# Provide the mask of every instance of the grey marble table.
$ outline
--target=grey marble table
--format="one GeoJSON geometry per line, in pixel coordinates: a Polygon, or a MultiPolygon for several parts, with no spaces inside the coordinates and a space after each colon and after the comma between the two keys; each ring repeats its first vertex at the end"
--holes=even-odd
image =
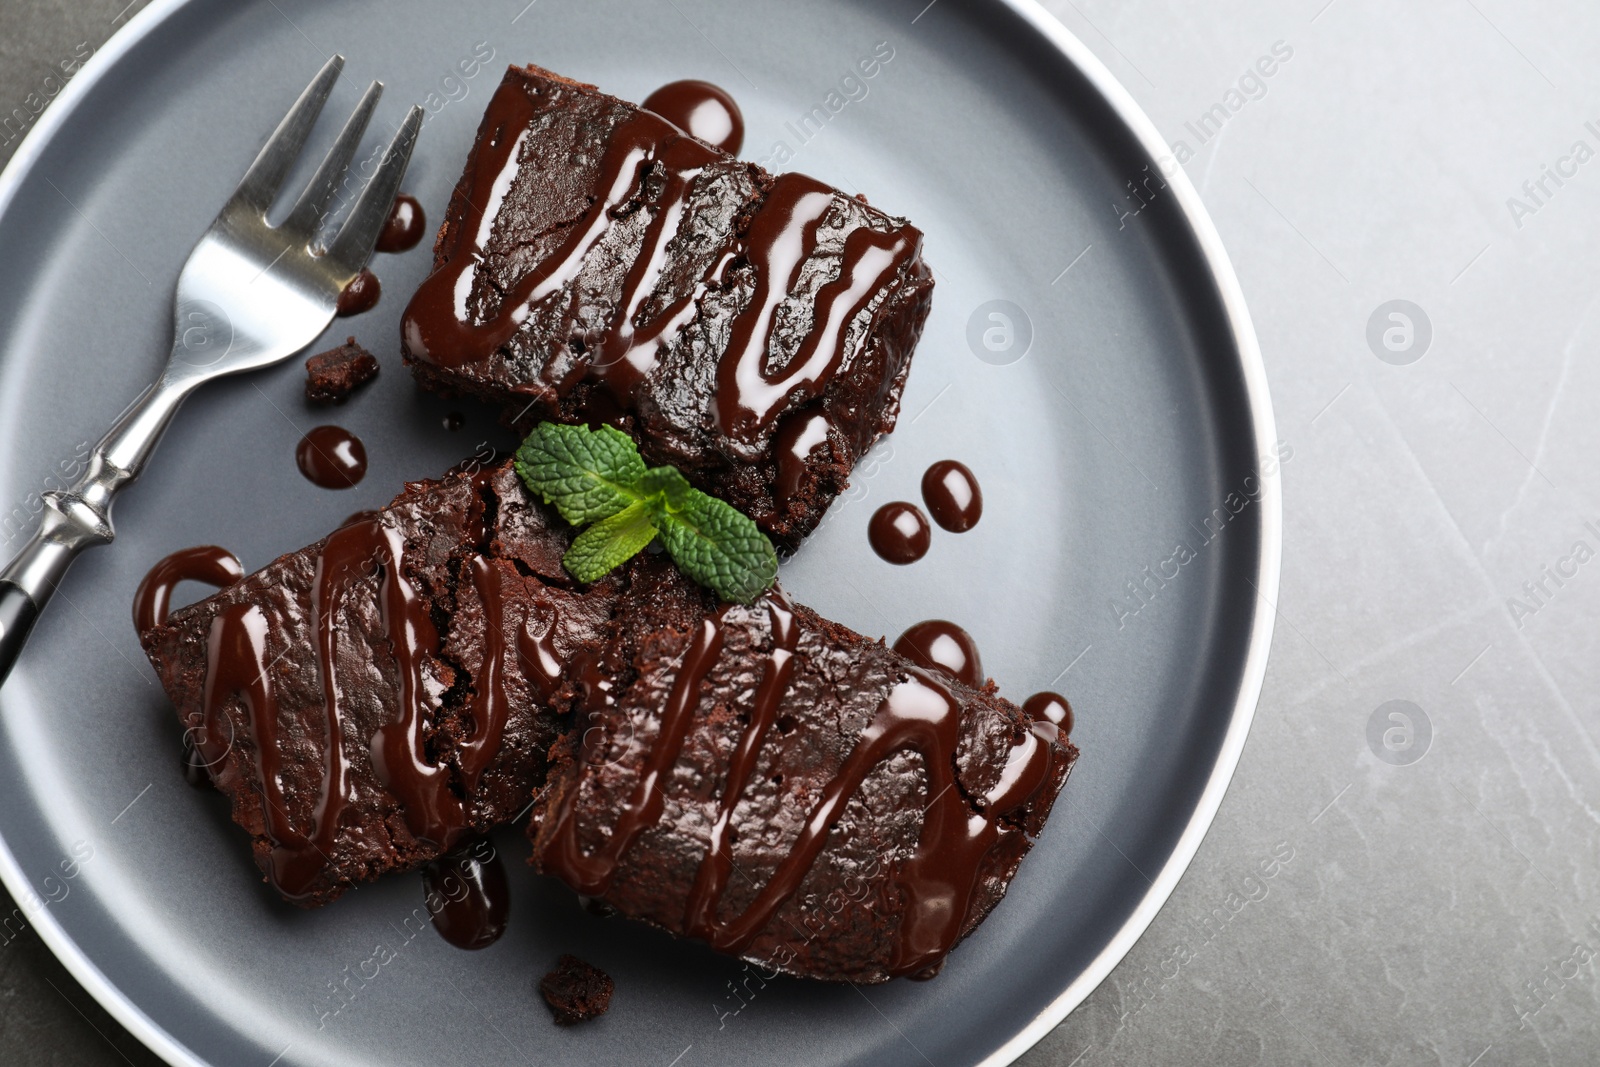
{"type": "MultiPolygon", "coordinates": [[[[1577,0],[1207,0],[1046,0],[1149,111],[1208,204],[1243,280],[1265,352],[1281,436],[1294,450],[1284,467],[1286,546],[1276,641],[1256,725],[1222,812],[1187,876],[1144,938],[1091,999],[1022,1061],[1032,1067],[1115,1065],[1593,1064],[1600,1035],[1600,752],[1595,739],[1600,682],[1593,627],[1599,611],[1600,475],[1600,321],[1595,320],[1600,191],[1600,10],[1577,0]]],[[[29,931],[7,931],[0,949],[0,1060],[9,1065],[156,1063],[76,986],[29,931]]],[[[141,3],[122,0],[0,0],[0,112],[30,111],[58,62],[101,44],[141,3]]],[[[0,160],[10,157],[22,119],[0,128],[0,160]]]]}

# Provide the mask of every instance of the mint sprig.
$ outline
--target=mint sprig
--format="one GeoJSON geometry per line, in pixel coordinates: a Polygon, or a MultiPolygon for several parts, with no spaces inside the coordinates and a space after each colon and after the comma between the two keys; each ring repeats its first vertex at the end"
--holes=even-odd
{"type": "Polygon", "coordinates": [[[516,453],[515,468],[525,484],[574,525],[584,527],[563,558],[564,567],[580,581],[592,583],[639,552],[657,537],[684,574],[730,602],[751,603],[771,586],[777,575],[777,558],[771,542],[749,518],[725,502],[693,488],[678,470],[668,465],[647,469],[631,438],[610,426],[597,429],[543,422],[533,430],[516,453]]]}

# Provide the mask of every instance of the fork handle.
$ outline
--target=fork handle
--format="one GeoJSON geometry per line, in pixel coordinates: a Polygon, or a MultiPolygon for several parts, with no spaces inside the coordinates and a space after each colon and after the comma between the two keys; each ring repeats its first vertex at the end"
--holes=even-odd
{"type": "Polygon", "coordinates": [[[8,581],[0,581],[0,682],[4,681],[5,676],[18,656],[30,633],[39,609],[30,596],[19,587],[8,581]]]}
{"type": "Polygon", "coordinates": [[[88,457],[84,472],[73,487],[41,493],[42,510],[37,528],[29,540],[0,573],[0,685],[4,681],[21,652],[35,622],[79,552],[112,541],[115,536],[110,513],[116,494],[139,475],[183,400],[200,380],[167,375],[146,390],[122,415],[88,457]]]}

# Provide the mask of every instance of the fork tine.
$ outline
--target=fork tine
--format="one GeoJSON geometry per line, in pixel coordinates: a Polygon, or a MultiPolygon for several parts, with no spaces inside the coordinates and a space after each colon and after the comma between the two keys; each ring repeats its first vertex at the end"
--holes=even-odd
{"type": "Polygon", "coordinates": [[[408,164],[424,115],[422,107],[413,106],[385,152],[377,172],[367,185],[328,251],[330,259],[353,272],[359,271],[370,257],[374,246],[390,211],[408,164]]]}
{"type": "Polygon", "coordinates": [[[324,65],[279,124],[242,179],[232,198],[232,204],[242,201],[263,212],[269,208],[283,181],[299,154],[336,82],[344,63],[343,55],[334,55],[324,65]]]}
{"type": "Polygon", "coordinates": [[[284,223],[284,227],[292,233],[303,234],[309,239],[322,224],[325,212],[358,147],[383,90],[382,83],[375,80],[370,85],[284,223]]]}

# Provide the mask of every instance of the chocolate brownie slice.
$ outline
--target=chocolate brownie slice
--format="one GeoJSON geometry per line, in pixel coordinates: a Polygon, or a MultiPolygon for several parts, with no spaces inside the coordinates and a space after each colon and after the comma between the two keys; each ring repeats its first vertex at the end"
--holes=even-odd
{"type": "Polygon", "coordinates": [[[930,304],[933,283],[915,227],[801,174],[773,175],[694,139],[652,113],[536,67],[509,70],[490,103],[437,240],[434,272],[412,299],[402,323],[405,359],[424,386],[497,402],[519,430],[541,420],[615,424],[636,439],[648,464],[674,464],[698,487],[748,513],[782,549],[793,550],[843,488],[856,461],[896,422],[903,383],[930,304]]]}
{"type": "Polygon", "coordinates": [[[996,695],[923,670],[890,649],[772,594],[750,607],[721,605],[664,566],[639,565],[620,597],[601,652],[580,657],[571,731],[558,747],[530,829],[537,867],[620,911],[768,967],[804,977],[868,982],[931,971],[998,903],[1051,809],[1077,751],[1052,723],[1038,722],[996,695]]]}
{"type": "Polygon", "coordinates": [[[189,727],[217,788],[232,799],[234,819],[252,835],[257,863],[282,896],[305,907],[328,902],[353,884],[426,863],[468,835],[511,820],[527,806],[560,727],[547,705],[561,687],[562,662],[582,648],[594,647],[611,610],[617,578],[580,590],[560,566],[571,532],[560,519],[530,499],[508,463],[408,485],[393,503],[142,631],[141,640],[184,724],[189,727]]]}

